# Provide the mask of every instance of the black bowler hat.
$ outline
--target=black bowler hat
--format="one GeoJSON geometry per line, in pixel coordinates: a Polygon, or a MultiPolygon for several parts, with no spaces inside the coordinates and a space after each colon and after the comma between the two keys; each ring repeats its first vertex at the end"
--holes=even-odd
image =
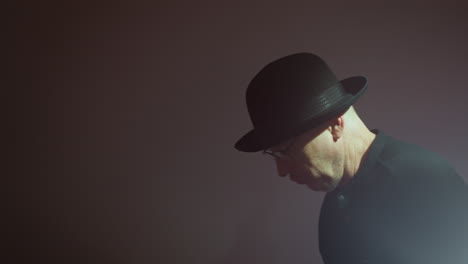
{"type": "Polygon", "coordinates": [[[254,128],[236,142],[235,149],[246,152],[254,152],[266,149],[289,139],[317,126],[330,119],[339,115],[349,108],[360,97],[367,87],[367,79],[362,76],[352,77],[339,81],[323,59],[314,54],[306,53],[297,53],[275,60],[264,67],[253,79],[247,88],[246,99],[248,110],[254,128]]]}

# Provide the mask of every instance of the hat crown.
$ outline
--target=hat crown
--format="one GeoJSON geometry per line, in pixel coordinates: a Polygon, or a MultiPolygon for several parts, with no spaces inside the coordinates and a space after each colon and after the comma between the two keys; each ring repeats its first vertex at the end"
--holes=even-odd
{"type": "Polygon", "coordinates": [[[363,76],[355,76],[339,81],[323,59],[314,54],[308,53],[297,53],[273,61],[260,70],[251,81],[247,89],[246,96],[248,111],[254,128],[236,142],[235,146],[239,151],[254,152],[265,149],[320,125],[327,121],[341,114],[359,99],[359,98],[367,88],[367,79],[363,76]]]}
{"type": "Polygon", "coordinates": [[[246,97],[247,105],[250,117],[254,127],[270,127],[292,120],[303,118],[304,113],[309,111],[313,105],[313,101],[322,101],[327,99],[324,95],[329,88],[340,85],[339,81],[324,60],[315,54],[307,53],[297,53],[281,58],[270,63],[260,70],[250,83],[247,90],[246,97]]]}

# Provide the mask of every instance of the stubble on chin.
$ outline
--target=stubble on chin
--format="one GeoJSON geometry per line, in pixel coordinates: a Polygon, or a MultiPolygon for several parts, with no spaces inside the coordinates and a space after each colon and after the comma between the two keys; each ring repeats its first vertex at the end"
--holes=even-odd
{"type": "Polygon", "coordinates": [[[338,182],[334,179],[330,177],[321,177],[319,178],[315,178],[305,183],[310,189],[314,191],[329,192],[333,190],[338,186],[338,182]]]}

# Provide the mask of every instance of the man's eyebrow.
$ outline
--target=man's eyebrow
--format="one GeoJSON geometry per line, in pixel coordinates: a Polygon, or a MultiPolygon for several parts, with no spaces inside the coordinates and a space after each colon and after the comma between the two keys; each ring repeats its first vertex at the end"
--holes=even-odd
{"type": "Polygon", "coordinates": [[[283,142],[268,149],[271,151],[276,152],[282,152],[286,150],[290,145],[291,144],[293,139],[289,139],[289,140],[283,142]]]}
{"type": "Polygon", "coordinates": [[[269,148],[266,150],[269,150],[273,152],[280,152],[284,150],[285,148],[282,143],[281,145],[277,145],[269,148]]]}

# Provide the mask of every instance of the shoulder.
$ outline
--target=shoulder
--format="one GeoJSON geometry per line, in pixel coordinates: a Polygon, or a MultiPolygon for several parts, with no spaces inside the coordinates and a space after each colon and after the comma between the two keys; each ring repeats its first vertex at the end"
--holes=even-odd
{"type": "Polygon", "coordinates": [[[435,174],[442,173],[447,173],[453,169],[449,162],[439,154],[417,145],[406,142],[387,136],[384,147],[378,158],[378,162],[396,172],[406,172],[435,174]]]}
{"type": "Polygon", "coordinates": [[[389,181],[397,185],[403,185],[410,189],[425,191],[446,191],[459,189],[467,193],[465,181],[458,174],[451,164],[442,156],[434,152],[420,146],[392,138],[387,136],[384,146],[378,158],[377,163],[387,171],[390,177],[389,181]]]}

